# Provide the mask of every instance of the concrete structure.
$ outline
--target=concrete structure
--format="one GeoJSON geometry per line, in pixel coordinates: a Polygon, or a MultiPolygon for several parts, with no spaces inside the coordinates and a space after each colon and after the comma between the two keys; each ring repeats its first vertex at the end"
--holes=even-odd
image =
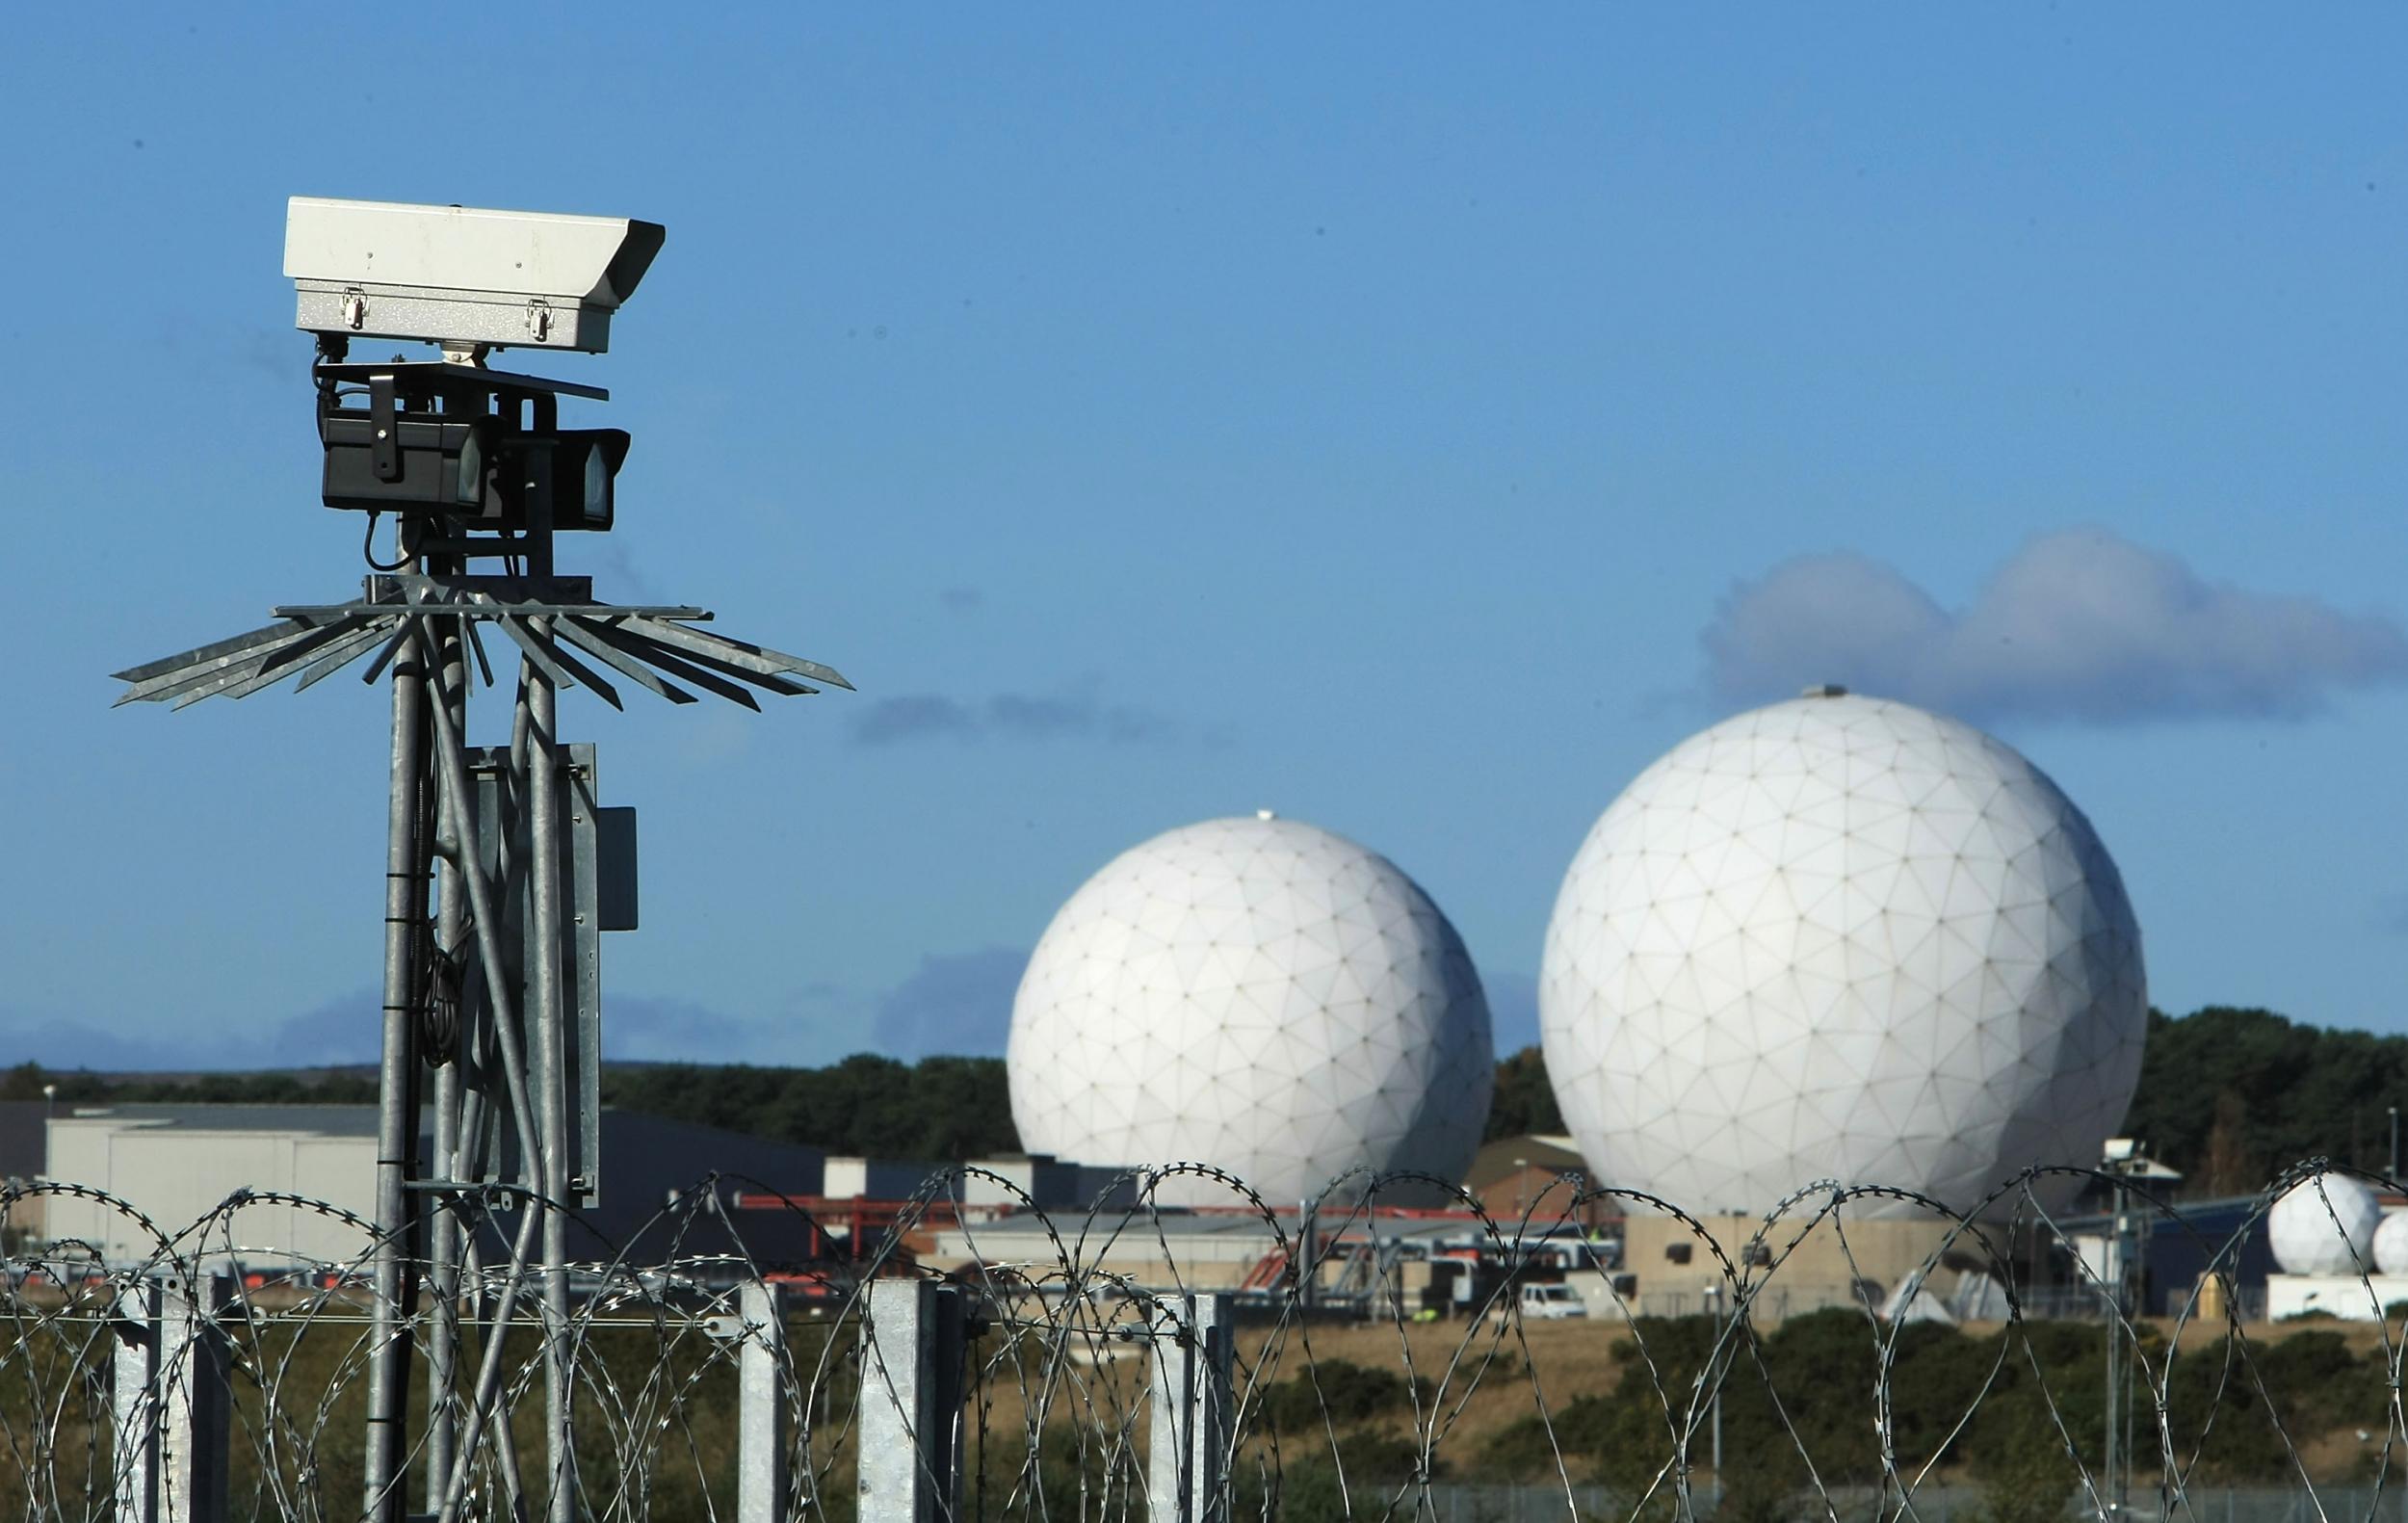
{"type": "MultiPolygon", "coordinates": [[[[367,1217],[373,1202],[377,1116],[374,1106],[130,1104],[78,1108],[48,1123],[49,1178],[90,1187],[121,1200],[130,1211],[78,1196],[54,1198],[46,1237],[84,1243],[111,1263],[137,1262],[156,1252],[159,1243],[141,1219],[172,1237],[205,1221],[202,1237],[180,1244],[181,1250],[267,1262],[278,1258],[340,1266],[362,1258],[369,1239],[363,1228],[305,1205],[255,1201],[221,1210],[239,1192],[291,1194],[367,1217]]],[[[627,1111],[606,1110],[602,1116],[605,1169],[602,1200],[572,1227],[571,1256],[592,1260],[631,1247],[638,1257],[722,1251],[730,1240],[708,1221],[671,1243],[664,1208],[713,1172],[819,1186],[822,1152],[627,1111]]],[[[746,1241],[756,1256],[771,1260],[800,1251],[793,1235],[772,1221],[761,1224],[762,1242],[746,1241]]]]}
{"type": "MultiPolygon", "coordinates": [[[[1322,829],[1268,816],[1210,821],[1156,836],[1108,863],[1063,906],[1036,946],[1016,997],[1008,1057],[1012,1111],[1024,1146],[1098,1166],[1210,1165],[1235,1175],[1273,1204],[1317,1197],[1349,1170],[1419,1170],[1453,1183],[1471,1161],[1484,1124],[1494,1077],[1489,1014],[1477,975],[1457,934],[1427,895],[1386,858],[1322,829]]],[[[1179,1178],[1157,1194],[1166,1203],[1238,1203],[1243,1197],[1216,1182],[1179,1178]]]]}
{"type": "MultiPolygon", "coordinates": [[[[1764,1288],[1754,1309],[1759,1325],[1831,1306],[1880,1308],[1948,1243],[1952,1221],[1888,1218],[1861,1214],[1851,1207],[1845,1219],[1816,1221],[1811,1211],[1781,1219],[1751,1247],[1766,1220],[1757,1215],[1702,1215],[1703,1237],[1679,1219],[1657,1214],[1632,1214],[1622,1225],[1626,1292],[1643,1314],[1664,1317],[1729,1311],[1734,1273],[1764,1288]]],[[[1934,1299],[1949,1294],[1962,1271],[1988,1267],[1978,1246],[1969,1243],[1945,1256],[1924,1282],[1934,1299]]]]}
{"type": "MultiPolygon", "coordinates": [[[[1647,768],[1598,820],[1568,869],[1547,934],[1539,989],[1545,1060],[1562,1113],[1598,1182],[1644,1189],[1693,1211],[1761,1216],[1797,1189],[1823,1178],[1901,1187],[1963,1211],[2028,1164],[2096,1165],[2137,1080],[2147,1012],[2138,930],[2114,865],[2086,819],[2054,783],[2010,748],[1961,723],[1909,707],[1825,689],[1715,724],[1647,768]]],[[[1912,1217],[1915,1206],[1868,1207],[1912,1217]]]]}

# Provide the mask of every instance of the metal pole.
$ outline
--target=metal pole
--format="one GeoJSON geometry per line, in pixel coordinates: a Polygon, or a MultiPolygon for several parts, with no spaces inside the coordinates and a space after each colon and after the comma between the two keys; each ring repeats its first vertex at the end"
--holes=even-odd
{"type": "Polygon", "coordinates": [[[1315,1304],[1318,1274],[1318,1246],[1316,1242],[1315,1200],[1300,1200],[1296,1267],[1297,1302],[1298,1308],[1308,1310],[1315,1304]]]}
{"type": "Polygon", "coordinates": [[[1226,1523],[1227,1496],[1223,1482],[1229,1447],[1234,1374],[1234,1297],[1219,1295],[1178,1295],[1164,1301],[1173,1325],[1154,1339],[1148,1491],[1151,1523],[1226,1523]]]}
{"type": "Polygon", "coordinates": [[[857,1523],[950,1523],[958,1513],[960,1479],[956,1433],[960,1414],[964,1318],[959,1290],[918,1278],[879,1278],[871,1283],[860,1379],[857,1523]]]}
{"type": "Polygon", "coordinates": [[[740,1287],[739,1305],[744,1339],[739,1355],[739,1485],[736,1523],[787,1523],[789,1484],[788,1462],[789,1402],[782,1296],[778,1286],[752,1279],[740,1287]]]}
{"type": "MultiPolygon", "coordinates": [[[[538,1172],[542,1199],[534,1207],[542,1211],[543,1298],[546,1324],[545,1405],[552,1488],[549,1512],[553,1523],[576,1523],[574,1459],[571,1432],[565,1192],[567,1146],[565,1013],[560,958],[562,927],[560,754],[557,728],[557,694],[548,675],[528,661],[523,670],[530,735],[524,789],[530,803],[529,924],[528,956],[534,1011],[531,1044],[536,1048],[537,1133],[542,1152],[538,1172]]],[[[549,637],[549,620],[533,620],[538,640],[549,637]]]]}
{"type": "MultiPolygon", "coordinates": [[[[432,1326],[429,1348],[429,1394],[426,1449],[427,1496],[439,1499],[448,1481],[455,1453],[458,1423],[458,1289],[460,1251],[459,1206],[456,1196],[436,1200],[431,1209],[429,1253],[432,1326]]],[[[459,950],[465,925],[466,892],[459,855],[474,837],[474,828],[458,818],[448,789],[437,788],[437,951],[448,958],[459,950]]],[[[441,1176],[458,1182],[470,1177],[463,1167],[461,1118],[464,1031],[455,1035],[453,1054],[434,1073],[433,1168],[441,1176]]],[[[467,680],[461,623],[456,619],[440,622],[438,688],[430,700],[446,708],[449,724],[438,724],[430,744],[443,746],[447,737],[465,734],[467,680]]]]}
{"type": "Polygon", "coordinates": [[[2389,1125],[2389,1167],[2387,1178],[2395,1184],[2400,1180],[2400,1139],[2399,1109],[2395,1106],[2388,1108],[2389,1125]]]}
{"type": "Polygon", "coordinates": [[[2125,1294],[2126,1221],[2126,1195],[2120,1171],[2112,1184],[2111,1232],[2108,1252],[2107,1343],[2103,1477],[2109,1515],[2121,1515],[2125,1500],[2119,1481],[2123,1466],[2119,1406],[2123,1385],[2121,1366],[2124,1354],[2123,1317],[2125,1294]]]}
{"type": "Polygon", "coordinates": [[[1721,1287],[1709,1287],[1707,1294],[1714,1300],[1714,1367],[1715,1382],[1711,1398],[1710,1441],[1710,1459],[1714,1475],[1714,1499],[1718,1509],[1725,1490],[1722,1444],[1722,1387],[1729,1369],[1729,1359],[1723,1349],[1725,1294],[1721,1287]]]}
{"type": "Polygon", "coordinates": [[[418,835],[427,753],[424,721],[425,669],[419,634],[406,633],[392,670],[392,735],[389,782],[382,1024],[373,1276],[375,1293],[364,1463],[365,1517],[372,1523],[399,1523],[404,1500],[400,1484],[409,1366],[407,1334],[410,1205],[406,1184],[413,1170],[418,1117],[413,1100],[416,1057],[413,1026],[417,942],[425,911],[424,851],[418,835]]]}

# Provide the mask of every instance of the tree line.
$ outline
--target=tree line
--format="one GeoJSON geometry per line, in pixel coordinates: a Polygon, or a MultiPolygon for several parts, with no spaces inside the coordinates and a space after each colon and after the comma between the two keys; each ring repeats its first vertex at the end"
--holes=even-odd
{"type": "MultiPolygon", "coordinates": [[[[2183,1195],[2252,1193],[2288,1165],[2316,1155],[2379,1172],[2390,1163],[2391,1108],[2408,1109],[2408,1037],[2319,1028],[2264,1010],[2209,1007],[2181,1018],[2151,1011],[2141,1081],[2124,1130],[2186,1177],[2183,1195]]],[[[848,1154],[944,1162],[1018,1152],[1003,1062],[994,1058],[930,1057],[912,1063],[863,1053],[824,1067],[650,1063],[607,1065],[603,1082],[604,1103],[848,1154]]],[[[278,1104],[372,1102],[377,1096],[372,1069],[111,1076],[25,1063],[0,1073],[0,1100],[41,1100],[51,1085],[56,1105],[150,1102],[278,1104]]],[[[1538,1049],[1532,1046],[1499,1060],[1487,1139],[1564,1130],[1538,1049]]]]}

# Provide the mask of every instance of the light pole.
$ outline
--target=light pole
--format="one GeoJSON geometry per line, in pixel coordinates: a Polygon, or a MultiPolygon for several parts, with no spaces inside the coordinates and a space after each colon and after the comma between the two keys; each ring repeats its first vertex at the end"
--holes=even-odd
{"type": "Polygon", "coordinates": [[[2107,1291],[2107,1333],[2104,1466],[2109,1514],[2120,1518],[2129,1509],[2130,1466],[2130,1363],[2133,1353],[2126,1326],[2126,1311],[2133,1303],[2134,1246],[2129,1197],[2129,1178],[2151,1168],[2139,1142],[2130,1138],[2110,1138],[2105,1143],[2102,1167],[2110,1183],[2110,1231],[2104,1275],[2107,1291]]]}
{"type": "Polygon", "coordinates": [[[2109,1513],[2121,1513],[2122,1508],[2119,1402],[2123,1392],[2123,1345],[2122,1326],[2125,1282],[2125,1187],[2119,1170],[2112,1185],[2111,1225],[2107,1267],[2109,1273],[2106,1379],[2104,1473],[2107,1485],[2109,1513]]]}
{"type": "Polygon", "coordinates": [[[1722,1474],[1722,1438],[1720,1415],[1722,1373],[1727,1367],[1722,1349],[1724,1322],[1724,1294],[1721,1286],[1710,1284],[1701,1294],[1713,1321],[1715,1334],[1710,1354],[1709,1371],[1714,1381],[1710,1399],[1710,1462],[1714,1475],[1714,1501],[1718,1509],[1724,1493],[1722,1474]]]}

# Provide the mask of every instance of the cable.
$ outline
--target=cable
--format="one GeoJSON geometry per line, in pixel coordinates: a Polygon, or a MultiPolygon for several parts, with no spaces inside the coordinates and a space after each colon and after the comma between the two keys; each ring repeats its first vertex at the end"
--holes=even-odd
{"type": "Polygon", "coordinates": [[[367,530],[363,537],[362,553],[367,564],[377,571],[390,573],[405,570],[415,558],[405,552],[400,560],[389,565],[377,560],[373,552],[373,538],[380,510],[371,510],[368,514],[367,530]]]}

